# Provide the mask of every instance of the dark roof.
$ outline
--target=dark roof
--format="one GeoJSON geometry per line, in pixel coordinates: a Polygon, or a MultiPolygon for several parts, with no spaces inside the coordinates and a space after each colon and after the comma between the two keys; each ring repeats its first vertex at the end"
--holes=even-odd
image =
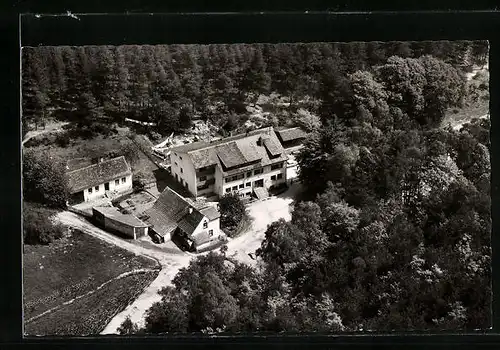
{"type": "Polygon", "coordinates": [[[67,172],[73,171],[79,169],[92,165],[92,159],[90,158],[76,158],[68,161],[67,160],[66,166],[67,172]]]}
{"type": "Polygon", "coordinates": [[[276,130],[276,133],[282,142],[286,142],[304,138],[308,135],[307,134],[304,130],[299,127],[295,127],[293,128],[278,130],[276,130]]]}
{"type": "Polygon", "coordinates": [[[178,147],[172,149],[172,152],[187,153],[192,161],[195,169],[199,169],[207,166],[219,164],[224,166],[224,169],[245,166],[260,161],[260,166],[264,166],[278,161],[287,159],[285,152],[272,127],[257,130],[244,134],[240,134],[210,143],[204,142],[198,142],[178,147]],[[261,136],[268,141],[259,142],[261,136]],[[280,160],[275,158],[280,156],[280,160]]]}
{"type": "Polygon", "coordinates": [[[273,157],[279,156],[283,151],[283,149],[281,146],[281,144],[273,139],[269,138],[265,138],[263,142],[265,147],[267,150],[271,155],[273,157]]]}
{"type": "Polygon", "coordinates": [[[211,206],[210,207],[206,207],[200,210],[201,213],[205,216],[211,221],[215,220],[219,218],[220,218],[220,212],[215,208],[211,206]]]}
{"type": "Polygon", "coordinates": [[[226,168],[231,168],[248,162],[243,155],[237,144],[234,141],[227,144],[224,144],[216,147],[215,151],[220,160],[225,167],[226,168]]]}
{"type": "Polygon", "coordinates": [[[157,233],[165,235],[171,232],[177,228],[179,228],[189,235],[192,234],[203,218],[205,216],[185,199],[177,193],[168,187],[163,191],[160,195],[154,206],[145,212],[146,217],[145,220],[153,226],[153,228],[157,233]],[[191,214],[189,211],[190,207],[192,209],[191,214]]]}
{"type": "Polygon", "coordinates": [[[166,234],[174,230],[177,226],[178,221],[186,215],[190,206],[180,195],[168,187],[160,194],[157,200],[151,208],[145,212],[147,218],[146,221],[151,224],[156,232],[162,234],[166,234]]]}
{"type": "Polygon", "coordinates": [[[265,128],[251,131],[246,133],[239,134],[225,138],[222,138],[211,142],[201,141],[191,143],[171,148],[171,152],[184,153],[188,153],[195,150],[200,150],[204,148],[211,147],[223,144],[250,136],[260,135],[265,132],[272,130],[272,126],[268,128],[265,128]]]}
{"type": "Polygon", "coordinates": [[[204,147],[208,147],[212,145],[210,142],[203,141],[199,141],[197,142],[189,143],[187,144],[171,148],[171,152],[182,153],[187,153],[194,150],[198,150],[204,148],[204,147]]]}
{"type": "Polygon", "coordinates": [[[209,148],[204,148],[206,149],[197,150],[189,153],[189,155],[196,169],[202,168],[214,165],[216,165],[218,161],[216,154],[209,148]]]}
{"type": "Polygon", "coordinates": [[[132,215],[126,215],[119,212],[117,208],[113,207],[94,207],[93,210],[102,214],[107,218],[117,221],[130,226],[137,227],[148,227],[148,225],[134,216],[132,215]]]}
{"type": "Polygon", "coordinates": [[[200,223],[204,217],[204,215],[197,210],[193,209],[192,213],[190,214],[185,215],[178,223],[178,227],[187,234],[190,235],[193,233],[200,223]]]}
{"type": "Polygon", "coordinates": [[[85,189],[93,187],[121,177],[131,175],[132,172],[130,167],[123,156],[107,160],[79,169],[67,172],[69,187],[71,194],[79,192],[85,189]]]}

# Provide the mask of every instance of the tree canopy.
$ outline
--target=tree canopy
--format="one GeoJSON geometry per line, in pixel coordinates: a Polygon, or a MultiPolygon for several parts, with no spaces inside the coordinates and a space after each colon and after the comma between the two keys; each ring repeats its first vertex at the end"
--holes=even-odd
{"type": "MultiPolygon", "coordinates": [[[[260,44],[204,45],[147,45],[107,46],[22,48],[23,119],[26,126],[39,123],[49,116],[77,122],[80,127],[88,127],[93,124],[107,124],[111,121],[123,122],[126,117],[157,123],[163,132],[179,131],[189,128],[193,118],[211,119],[216,125],[220,118],[223,126],[231,113],[243,117],[247,113],[245,105],[254,103],[260,94],[277,93],[288,98],[290,102],[288,112],[291,116],[307,99],[318,99],[321,103],[320,114],[324,119],[351,118],[349,107],[353,102],[348,76],[360,70],[371,72],[373,67],[386,65],[380,77],[394,80],[393,88],[398,89],[406,84],[405,96],[395,96],[393,90],[387,89],[389,101],[403,103],[433,120],[439,118],[440,106],[455,101],[460,90],[459,78],[449,66],[458,67],[473,63],[482,65],[487,61],[488,43],[483,41],[462,41],[450,43],[442,42],[385,43],[379,42],[357,43],[260,44]],[[427,105],[422,105],[422,93],[426,95],[427,105]],[[411,71],[413,78],[405,83],[405,79],[411,71]],[[422,57],[430,54],[441,61],[422,57]]],[[[372,98],[381,98],[376,92],[378,85],[369,83],[369,77],[355,76],[356,86],[374,89],[372,98]]],[[[103,126],[99,132],[107,131],[103,126]]]]}
{"type": "Polygon", "coordinates": [[[68,194],[67,179],[66,180],[64,165],[53,158],[46,152],[41,153],[28,149],[23,152],[23,194],[24,200],[41,204],[54,208],[65,208],[68,197],[68,194]]]}

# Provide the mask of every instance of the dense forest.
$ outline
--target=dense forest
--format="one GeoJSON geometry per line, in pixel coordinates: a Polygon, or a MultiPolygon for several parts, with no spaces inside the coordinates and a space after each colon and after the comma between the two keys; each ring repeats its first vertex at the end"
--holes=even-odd
{"type": "Polygon", "coordinates": [[[223,249],[195,260],[161,291],[162,300],[149,310],[143,330],[127,321],[121,326],[121,333],[211,332],[224,331],[314,331],[331,332],[368,330],[385,331],[398,330],[485,329],[491,325],[490,119],[474,119],[459,130],[442,127],[441,122],[449,108],[461,109],[469,97],[465,76],[466,68],[487,63],[488,43],[466,42],[261,44],[51,48],[23,49],[23,120],[26,126],[49,117],[73,122],[81,131],[104,132],[110,122],[120,123],[127,117],[156,122],[161,133],[184,130],[194,118],[207,119],[227,130],[240,128],[247,117],[246,107],[255,103],[259,95],[274,93],[287,98],[289,104],[280,120],[290,118],[302,107],[320,117],[298,158],[304,198],[294,203],[291,222],[281,220],[269,226],[258,254],[260,264],[255,268],[232,260],[223,249]]]}
{"type": "MultiPolygon", "coordinates": [[[[284,331],[295,332],[314,331],[329,332],[352,331],[434,330],[485,329],[491,325],[491,225],[489,120],[472,120],[459,131],[435,127],[447,107],[459,106],[464,95],[463,80],[458,72],[444,62],[429,56],[416,59],[392,57],[385,64],[349,75],[351,93],[337,101],[335,117],[323,121],[323,127],[314,132],[299,156],[300,174],[307,198],[295,204],[290,223],[280,219],[267,228],[266,237],[257,253],[262,263],[255,269],[224,257],[224,252],[199,259],[177,275],[173,287],[166,287],[162,292],[163,299],[149,310],[144,329],[135,331],[153,333],[195,331],[284,331]]],[[[132,329],[130,323],[125,323],[122,332],[132,329]]]]}
{"type": "Polygon", "coordinates": [[[278,117],[288,118],[304,103],[309,111],[330,119],[333,112],[340,113],[338,99],[349,95],[348,75],[360,70],[372,71],[372,67],[385,63],[389,57],[414,58],[431,55],[457,67],[486,63],[488,48],[487,42],[475,42],[380,42],[281,44],[193,45],[52,47],[22,48],[23,123],[25,132],[33,125],[44,122],[48,117],[75,122],[80,134],[106,133],[111,122],[121,123],[126,117],[158,123],[155,130],[162,134],[188,128],[193,117],[207,119],[226,130],[237,129],[248,118],[246,106],[255,102],[259,95],[274,92],[289,99],[289,108],[278,117]]]}

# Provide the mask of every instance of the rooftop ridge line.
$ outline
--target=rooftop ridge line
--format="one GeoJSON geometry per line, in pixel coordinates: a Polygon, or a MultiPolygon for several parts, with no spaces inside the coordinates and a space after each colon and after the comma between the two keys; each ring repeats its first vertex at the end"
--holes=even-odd
{"type": "MultiPolygon", "coordinates": [[[[125,161],[127,165],[128,170],[132,170],[131,169],[129,165],[126,161],[124,156],[120,156],[118,157],[117,157],[110,159],[97,163],[89,165],[85,167],[66,172],[66,174],[69,174],[96,166],[100,165],[101,163],[105,163],[122,158],[124,158],[125,161]]],[[[81,158],[76,158],[79,159],[81,158]]]]}

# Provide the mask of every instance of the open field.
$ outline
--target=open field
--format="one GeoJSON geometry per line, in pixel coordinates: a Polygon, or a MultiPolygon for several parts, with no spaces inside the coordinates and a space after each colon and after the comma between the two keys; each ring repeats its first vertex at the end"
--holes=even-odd
{"type": "Polygon", "coordinates": [[[25,333],[29,335],[92,335],[99,334],[113,317],[128,305],[135,300],[138,295],[157,277],[159,271],[146,271],[129,275],[112,281],[86,296],[65,305],[44,316],[29,323],[25,327],[25,333]]]}
{"type": "MultiPolygon", "coordinates": [[[[139,256],[86,234],[74,231],[71,237],[64,238],[46,246],[25,246],[23,260],[24,318],[28,320],[48,310],[58,306],[74,298],[94,290],[99,286],[122,274],[135,270],[142,269],[152,270],[158,268],[158,264],[154,260],[139,256]]],[[[40,318],[41,322],[47,316],[44,316],[40,318]]]]}

